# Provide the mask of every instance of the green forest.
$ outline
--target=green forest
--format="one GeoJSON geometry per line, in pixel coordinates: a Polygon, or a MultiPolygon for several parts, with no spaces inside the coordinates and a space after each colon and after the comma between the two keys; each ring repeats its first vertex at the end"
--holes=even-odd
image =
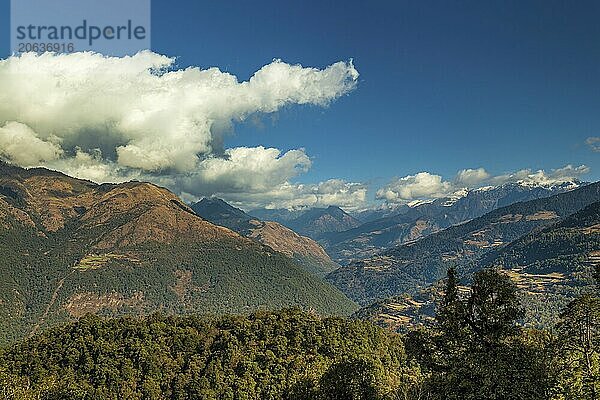
{"type": "Polygon", "coordinates": [[[519,323],[524,315],[517,288],[506,274],[486,268],[474,274],[468,294],[461,294],[456,270],[450,268],[445,283],[445,294],[436,311],[436,323],[430,328],[416,328],[403,335],[384,330],[366,321],[322,316],[297,309],[257,312],[244,316],[169,316],[158,314],[138,318],[130,317],[112,318],[87,315],[77,321],[57,326],[3,349],[0,359],[0,385],[5,399],[365,399],[504,399],[598,399],[600,395],[600,300],[597,287],[577,297],[561,313],[555,325],[545,330],[526,329],[519,323]]]}

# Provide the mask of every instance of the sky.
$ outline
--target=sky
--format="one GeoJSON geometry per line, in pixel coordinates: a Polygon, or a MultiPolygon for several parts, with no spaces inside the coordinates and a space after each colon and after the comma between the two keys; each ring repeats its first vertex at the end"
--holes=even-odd
{"type": "MultiPolygon", "coordinates": [[[[155,98],[153,105],[118,104],[121,109],[99,114],[123,131],[98,132],[99,121],[88,118],[89,107],[74,111],[68,123],[51,121],[51,115],[40,116],[39,110],[0,105],[0,149],[5,159],[27,166],[40,164],[94,180],[148,179],[169,187],[190,201],[206,195],[217,195],[245,208],[336,204],[351,209],[384,202],[399,203],[448,195],[459,189],[522,179],[549,182],[575,178],[591,181],[600,180],[600,75],[600,23],[600,3],[555,1],[277,1],[179,1],[153,0],[152,5],[152,56],[128,64],[113,62],[109,65],[138,72],[156,63],[174,70],[218,68],[221,75],[208,77],[190,74],[175,85],[168,76],[157,84],[152,78],[135,80],[137,86],[120,97],[133,99],[167,84],[180,99],[155,98]],[[232,86],[228,90],[204,91],[195,88],[234,75],[238,84],[249,80],[258,71],[265,71],[261,85],[232,86]],[[155,108],[158,103],[171,113],[157,124],[153,118],[132,129],[132,114],[141,107],[155,108]],[[141,138],[141,129],[162,128],[154,137],[141,138]],[[165,151],[179,139],[188,152],[165,151]],[[86,131],[76,136],[57,133],[57,129],[86,131]],[[245,100],[233,105],[230,99],[241,93],[245,100]],[[194,126],[210,121],[208,133],[194,126]],[[204,103],[187,97],[192,95],[209,97],[204,103]],[[33,159],[26,143],[37,144],[33,159]],[[105,135],[106,141],[90,139],[88,135],[105,135]],[[187,115],[173,118],[181,107],[187,115]],[[173,62],[161,59],[159,55],[175,58],[173,62]],[[164,139],[167,147],[156,147],[164,139]],[[103,150],[98,156],[93,145],[103,150]]],[[[0,102],[26,95],[0,68],[0,102]]],[[[60,69],[84,65],[90,76],[100,75],[96,69],[109,64],[89,57],[62,61],[60,69]]],[[[8,1],[2,0],[0,54],[8,56],[8,1]]],[[[21,60],[12,64],[45,71],[50,75],[58,68],[52,60],[21,60]]],[[[41,108],[57,95],[41,80],[35,90],[49,93],[36,104],[41,108]]],[[[92,93],[107,90],[112,84],[103,82],[84,88],[92,93]]],[[[47,113],[65,113],[64,109],[50,107],[47,113]]],[[[112,102],[108,96],[94,107],[112,102]]]]}

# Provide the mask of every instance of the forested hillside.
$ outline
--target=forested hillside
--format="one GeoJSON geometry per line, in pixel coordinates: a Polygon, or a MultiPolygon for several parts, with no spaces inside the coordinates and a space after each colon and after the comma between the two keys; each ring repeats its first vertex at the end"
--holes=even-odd
{"type": "Polygon", "coordinates": [[[527,235],[500,249],[486,254],[481,260],[484,266],[500,266],[506,269],[518,268],[522,271],[533,274],[539,274],[553,272],[569,274],[574,273],[588,265],[593,266],[597,264],[597,254],[600,250],[600,202],[596,202],[555,224],[527,235]]]}
{"type": "MultiPolygon", "coordinates": [[[[469,282],[474,273],[483,268],[490,267],[498,268],[513,280],[519,288],[525,311],[523,321],[526,325],[538,327],[547,327],[552,325],[561,309],[578,296],[592,288],[594,269],[600,266],[599,256],[600,252],[600,202],[596,202],[552,225],[535,231],[495,251],[491,251],[475,262],[475,269],[463,271],[462,275],[463,281],[469,282]]],[[[438,281],[413,293],[396,296],[378,301],[359,310],[355,315],[359,318],[372,320],[380,325],[401,331],[405,331],[416,325],[431,325],[435,311],[435,306],[441,299],[441,281],[438,281]]]]}
{"type": "Polygon", "coordinates": [[[293,259],[308,271],[320,277],[325,275],[339,267],[316,241],[306,236],[302,236],[290,229],[274,221],[262,221],[233,206],[218,198],[205,198],[191,205],[192,209],[201,217],[217,225],[227,227],[245,236],[255,240],[293,259]]]}
{"type": "Polygon", "coordinates": [[[1,164],[0,173],[0,342],[12,341],[34,333],[42,328],[92,312],[103,315],[146,314],[159,310],[177,313],[204,312],[218,313],[249,312],[253,310],[297,306],[327,314],[349,314],[355,305],[336,289],[306,271],[288,257],[228,229],[216,226],[200,218],[178,198],[167,190],[148,183],[132,182],[117,185],[109,184],[98,185],[44,169],[23,169],[1,164]]]}
{"type": "Polygon", "coordinates": [[[276,312],[258,312],[245,316],[210,317],[153,315],[142,318],[104,318],[88,315],[75,322],[52,328],[7,348],[0,355],[0,387],[6,400],[55,399],[209,399],[370,400],[477,400],[534,400],[597,399],[600,388],[600,302],[596,291],[576,298],[557,314],[551,330],[524,329],[519,323],[523,310],[518,287],[506,275],[490,269],[477,271],[467,291],[460,290],[456,271],[449,269],[431,327],[412,328],[405,336],[389,332],[363,321],[323,317],[293,309],[276,312]]]}
{"type": "Polygon", "coordinates": [[[377,300],[406,293],[413,293],[421,287],[426,286],[442,278],[449,267],[456,266],[461,274],[480,267],[477,260],[485,254],[503,247],[536,229],[551,225],[591,204],[600,200],[600,183],[595,183],[572,191],[550,197],[514,204],[496,210],[465,223],[448,228],[412,243],[396,247],[377,256],[340,268],[329,275],[328,280],[357,302],[365,305],[377,300]]]}

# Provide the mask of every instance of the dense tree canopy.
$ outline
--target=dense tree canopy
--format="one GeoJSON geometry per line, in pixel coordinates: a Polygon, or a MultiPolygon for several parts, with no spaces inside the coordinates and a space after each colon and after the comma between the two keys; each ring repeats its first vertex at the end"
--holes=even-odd
{"type": "Polygon", "coordinates": [[[155,315],[141,319],[126,318],[108,319],[88,315],[77,322],[48,330],[7,350],[2,359],[4,382],[11,381],[15,391],[12,398],[18,399],[24,391],[50,399],[303,399],[384,399],[406,390],[413,371],[408,367],[400,337],[366,322],[321,317],[296,310],[286,310],[279,312],[259,312],[246,317],[201,318],[195,317],[166,317],[155,315]]]}
{"type": "Polygon", "coordinates": [[[596,292],[591,291],[573,301],[564,309],[552,331],[527,329],[520,325],[522,314],[517,288],[505,274],[496,270],[482,270],[475,275],[469,291],[459,290],[459,279],[455,270],[449,269],[444,297],[437,308],[436,324],[431,328],[418,328],[404,335],[388,332],[365,321],[323,317],[295,309],[272,312],[262,311],[246,316],[209,317],[152,315],[144,318],[106,318],[88,315],[75,322],[51,328],[5,349],[0,356],[0,394],[7,399],[178,399],[403,400],[480,400],[537,400],[597,400],[600,392],[600,301],[596,292]]]}

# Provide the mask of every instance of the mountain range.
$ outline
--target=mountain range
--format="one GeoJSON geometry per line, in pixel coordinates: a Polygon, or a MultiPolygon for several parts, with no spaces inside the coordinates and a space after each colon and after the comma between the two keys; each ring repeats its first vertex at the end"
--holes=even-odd
{"type": "Polygon", "coordinates": [[[298,234],[292,230],[276,222],[270,221],[261,221],[254,217],[218,198],[205,198],[191,205],[192,209],[201,217],[217,225],[226,227],[239,233],[244,236],[254,239],[263,244],[294,259],[309,271],[321,277],[338,268],[337,264],[333,262],[322,247],[313,239],[298,234]]]}
{"type": "Polygon", "coordinates": [[[420,288],[431,284],[444,276],[448,267],[455,266],[461,272],[476,268],[479,258],[490,251],[496,250],[540,228],[553,224],[595,202],[600,200],[600,183],[594,183],[558,195],[517,203],[502,207],[464,223],[453,226],[415,241],[394,247],[377,255],[345,266],[329,274],[327,279],[349,296],[361,304],[366,305],[378,300],[407,293],[414,293],[420,288]]]}
{"type": "Polygon", "coordinates": [[[346,231],[361,225],[360,221],[337,206],[330,206],[326,208],[310,208],[302,210],[272,209],[257,209],[249,213],[263,220],[274,221],[286,226],[291,229],[300,234],[308,236],[316,240],[320,239],[327,233],[346,231]]]}
{"type": "Polygon", "coordinates": [[[0,163],[0,342],[7,343],[35,333],[42,328],[90,313],[102,315],[145,314],[160,310],[166,313],[231,313],[296,306],[326,314],[348,315],[357,309],[355,301],[365,307],[355,315],[394,316],[391,321],[425,321],[439,296],[439,284],[449,266],[456,266],[464,279],[482,267],[501,267],[519,283],[534,306],[528,312],[531,323],[542,323],[550,308],[563,303],[582,287],[600,256],[598,239],[600,183],[588,184],[573,182],[551,186],[515,184],[466,191],[449,198],[385,208],[358,215],[364,222],[337,207],[296,210],[257,210],[247,213],[216,198],[204,199],[190,206],[166,189],[149,183],[135,181],[118,184],[97,184],[41,168],[24,169],[0,163]],[[350,263],[341,267],[332,260],[326,251],[350,263]]]}
{"type": "Polygon", "coordinates": [[[323,233],[319,238],[321,243],[335,261],[341,264],[347,264],[353,261],[370,257],[395,246],[411,242],[446,228],[481,216],[496,209],[518,202],[542,198],[561,193],[580,187],[585,184],[578,181],[570,181],[558,184],[548,184],[512,183],[469,190],[461,190],[452,196],[428,201],[415,202],[393,208],[381,208],[370,213],[364,212],[358,216],[367,214],[367,222],[347,231],[323,233]],[[378,219],[369,219],[377,215],[386,215],[378,219]]]}
{"type": "MultiPolygon", "coordinates": [[[[478,259],[474,268],[463,271],[462,283],[467,285],[473,273],[482,268],[498,268],[512,278],[519,288],[525,310],[524,324],[536,327],[552,326],[559,312],[579,294],[593,289],[592,272],[600,267],[600,202],[594,202],[581,210],[541,229],[537,229],[507,245],[486,253],[478,259]]],[[[354,314],[355,318],[371,320],[382,326],[396,330],[402,331],[412,326],[433,324],[437,302],[442,298],[444,283],[439,280],[432,284],[422,288],[411,294],[405,294],[381,300],[362,308],[354,314]]],[[[465,286],[459,286],[460,292],[464,294],[469,289],[465,286]]]]}
{"type": "Polygon", "coordinates": [[[1,163],[0,168],[0,322],[0,342],[8,342],[30,335],[47,326],[84,315],[89,312],[104,315],[145,314],[160,310],[167,313],[234,313],[266,308],[297,306],[327,314],[349,314],[356,306],[337,289],[310,273],[288,256],[256,241],[202,219],[174,194],[165,189],[149,183],[96,184],[42,168],[24,169],[1,163]]]}

